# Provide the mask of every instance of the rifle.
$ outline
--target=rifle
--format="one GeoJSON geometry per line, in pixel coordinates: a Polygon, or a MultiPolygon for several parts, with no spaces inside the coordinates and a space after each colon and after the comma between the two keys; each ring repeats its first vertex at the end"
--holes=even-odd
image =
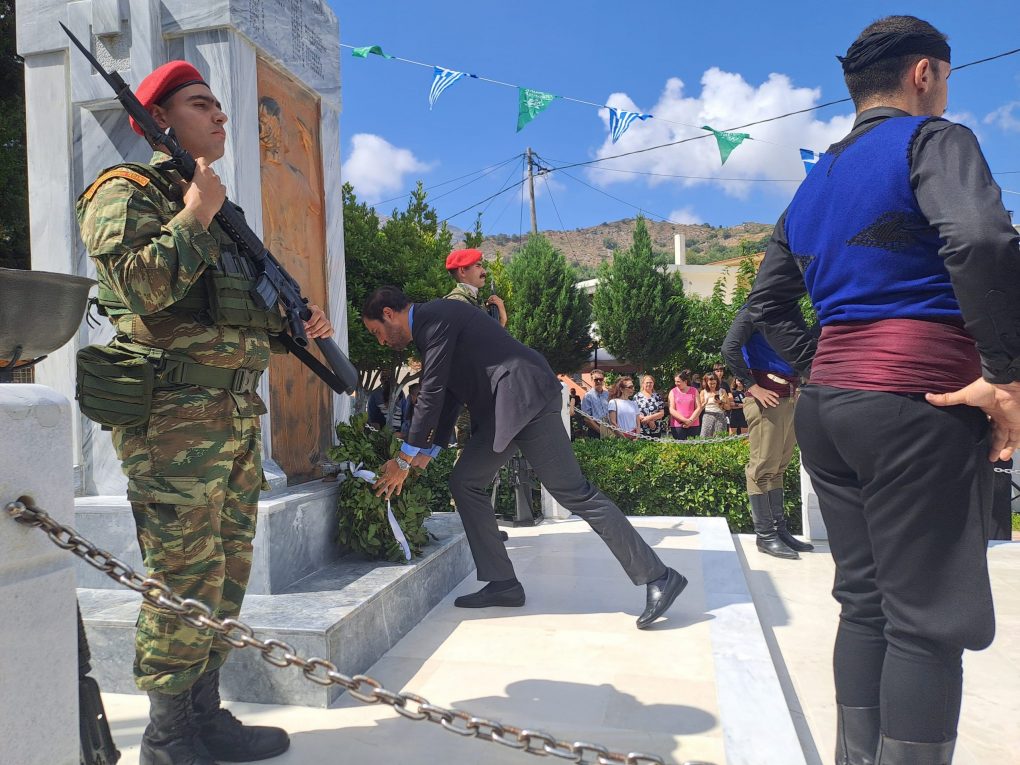
{"type": "MultiPolygon", "coordinates": [[[[316,343],[329,367],[323,364],[307,350],[308,342],[304,324],[312,315],[298,285],[247,224],[238,207],[227,198],[214,218],[238,248],[254,261],[259,271],[252,297],[262,310],[267,310],[279,304],[283,307],[289,332],[279,334],[279,338],[292,353],[337,393],[351,393],[358,385],[358,371],[331,338],[316,338],[316,343]]],[[[189,152],[180,145],[171,127],[163,132],[118,72],[108,73],[66,26],[61,23],[62,28],[74,44],[113,89],[117,99],[142,130],[150,145],[159,147],[169,155],[175,167],[185,180],[190,181],[195,174],[196,162],[189,152]]]]}
{"type": "MultiPolygon", "coordinates": [[[[499,307],[494,304],[486,304],[485,307],[487,312],[490,317],[498,321],[500,320],[500,316],[499,307]]],[[[494,281],[490,272],[488,282],[488,286],[490,295],[495,294],[494,285],[494,281]]]]}

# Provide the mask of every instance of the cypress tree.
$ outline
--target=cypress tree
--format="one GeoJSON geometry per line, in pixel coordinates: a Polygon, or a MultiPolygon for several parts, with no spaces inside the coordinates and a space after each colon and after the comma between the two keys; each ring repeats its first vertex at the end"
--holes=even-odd
{"type": "Polygon", "coordinates": [[[524,247],[515,254],[507,267],[507,275],[512,286],[512,308],[509,315],[507,329],[515,338],[543,354],[554,371],[568,373],[578,370],[588,357],[591,341],[589,332],[591,313],[587,296],[575,288],[577,276],[562,254],[540,235],[531,235],[524,247]]]}
{"type": "Polygon", "coordinates": [[[656,265],[651,240],[644,218],[639,216],[636,221],[632,247],[625,251],[616,251],[611,262],[603,264],[599,271],[599,282],[593,301],[592,308],[602,345],[617,357],[628,360],[643,372],[658,364],[680,345],[684,321],[682,283],[678,275],[667,273],[665,267],[656,265]]]}

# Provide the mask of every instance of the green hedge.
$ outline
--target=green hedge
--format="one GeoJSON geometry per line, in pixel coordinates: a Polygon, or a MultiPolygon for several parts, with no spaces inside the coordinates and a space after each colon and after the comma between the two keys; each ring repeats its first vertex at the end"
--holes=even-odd
{"type": "MultiPolygon", "coordinates": [[[[748,440],[694,445],[697,441],[665,443],[616,439],[583,439],[574,442],[574,450],[583,472],[629,515],[687,516],[724,516],[733,533],[753,533],[744,470],[748,460],[748,440]]],[[[801,531],[799,452],[795,451],[794,457],[784,476],[784,504],[789,527],[795,534],[801,531]]]]}

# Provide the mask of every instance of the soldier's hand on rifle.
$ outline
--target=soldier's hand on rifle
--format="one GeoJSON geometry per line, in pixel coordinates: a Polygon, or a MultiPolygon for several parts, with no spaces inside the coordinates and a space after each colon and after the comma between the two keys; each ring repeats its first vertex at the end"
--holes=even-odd
{"type": "Polygon", "coordinates": [[[492,294],[486,301],[486,305],[494,305],[498,308],[499,314],[500,325],[505,326],[507,322],[507,315],[504,302],[498,295],[492,294]]]}
{"type": "Polygon", "coordinates": [[[226,189],[216,172],[212,169],[204,158],[200,157],[196,159],[196,169],[192,180],[184,194],[184,200],[185,208],[191,211],[204,228],[208,228],[214,217],[221,208],[226,198],[226,189]]]}
{"type": "Polygon", "coordinates": [[[307,306],[312,313],[311,318],[305,324],[305,330],[307,335],[310,339],[323,338],[330,338],[333,334],[333,328],[329,320],[322,309],[316,305],[311,304],[307,306]]]}

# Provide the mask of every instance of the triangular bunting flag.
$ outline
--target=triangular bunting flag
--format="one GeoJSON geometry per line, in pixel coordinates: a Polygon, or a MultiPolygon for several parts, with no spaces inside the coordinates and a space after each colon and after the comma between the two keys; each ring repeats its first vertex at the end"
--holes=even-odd
{"type": "Polygon", "coordinates": [[[434,70],[434,78],[429,93],[429,109],[431,110],[441,93],[459,79],[465,75],[465,73],[446,69],[435,65],[434,70]]]}
{"type": "Polygon", "coordinates": [[[714,134],[717,142],[721,157],[721,165],[725,163],[732,151],[746,139],[750,138],[750,134],[718,131],[706,125],[701,128],[714,134]]]}
{"type": "Polygon", "coordinates": [[[800,153],[805,169],[805,174],[809,173],[809,172],[823,155],[824,154],[801,148],[800,153]]]}
{"type": "Polygon", "coordinates": [[[635,119],[639,119],[643,121],[653,116],[649,114],[643,114],[625,111],[619,111],[610,107],[609,110],[609,124],[613,143],[615,144],[635,119]]]}
{"type": "Polygon", "coordinates": [[[367,58],[368,54],[375,54],[387,59],[393,59],[394,57],[383,52],[381,46],[377,45],[371,45],[373,46],[368,46],[353,48],[352,55],[355,57],[367,58]]]}
{"type": "Polygon", "coordinates": [[[517,126],[518,132],[550,104],[557,96],[551,94],[525,88],[518,87],[519,95],[519,110],[517,126]]]}

